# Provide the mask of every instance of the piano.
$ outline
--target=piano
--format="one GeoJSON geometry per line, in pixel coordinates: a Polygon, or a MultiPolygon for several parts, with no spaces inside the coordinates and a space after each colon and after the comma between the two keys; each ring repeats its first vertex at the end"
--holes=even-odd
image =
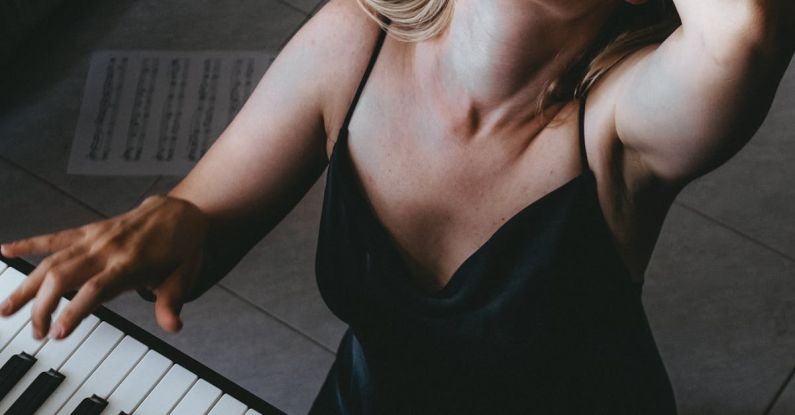
{"type": "MultiPolygon", "coordinates": [[[[12,316],[0,320],[0,413],[8,415],[266,415],[283,413],[258,397],[103,306],[82,322],[71,335],[60,341],[36,340],[31,336],[30,303],[12,316]]],[[[0,257],[0,299],[7,297],[33,269],[32,265],[20,260],[0,257]]],[[[66,297],[61,299],[56,316],[70,300],[66,297]]]]}

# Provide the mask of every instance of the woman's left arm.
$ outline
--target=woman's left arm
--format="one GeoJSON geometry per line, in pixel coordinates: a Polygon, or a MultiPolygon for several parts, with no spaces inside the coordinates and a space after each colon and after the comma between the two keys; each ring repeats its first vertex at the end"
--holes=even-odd
{"type": "Polygon", "coordinates": [[[757,131],[769,110],[779,84],[795,51],[795,0],[674,0],[683,24],[658,47],[639,53],[639,57],[621,77],[622,81],[617,92],[614,112],[616,133],[626,148],[635,151],[647,173],[666,183],[683,184],[718,167],[739,151],[757,131]]]}

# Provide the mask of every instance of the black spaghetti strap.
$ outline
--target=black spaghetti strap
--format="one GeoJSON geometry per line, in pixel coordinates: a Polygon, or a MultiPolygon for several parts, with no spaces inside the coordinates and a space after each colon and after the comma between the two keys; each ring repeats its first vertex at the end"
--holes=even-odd
{"type": "Polygon", "coordinates": [[[348,126],[357,104],[371,73],[386,37],[386,30],[382,28],[379,33],[379,37],[372,53],[367,67],[363,75],[359,85],[349,107],[345,118],[340,130],[340,136],[343,136],[347,135],[348,126]]]}
{"type": "Polygon", "coordinates": [[[579,146],[581,155],[581,159],[583,172],[589,171],[590,167],[588,161],[586,148],[585,143],[584,123],[585,119],[585,110],[587,98],[587,91],[582,94],[580,99],[579,106],[578,129],[579,127],[579,146]]]}

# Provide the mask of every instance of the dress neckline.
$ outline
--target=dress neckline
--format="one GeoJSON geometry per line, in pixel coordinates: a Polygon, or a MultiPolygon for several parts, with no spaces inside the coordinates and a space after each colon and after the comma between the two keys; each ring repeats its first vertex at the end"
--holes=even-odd
{"type": "MultiPolygon", "coordinates": [[[[505,233],[520,222],[573,187],[586,180],[595,183],[595,177],[591,168],[585,168],[578,174],[552,190],[544,194],[525,206],[500,225],[496,230],[458,265],[441,288],[429,293],[420,292],[417,287],[411,284],[404,278],[401,284],[408,290],[432,299],[437,299],[447,297],[456,291],[456,287],[461,285],[464,279],[462,276],[470,265],[496,242],[505,233]]],[[[349,132],[346,128],[340,130],[337,140],[334,144],[329,159],[329,165],[335,165],[341,161],[339,151],[343,151],[344,171],[350,172],[348,183],[355,187],[351,193],[362,212],[366,214],[368,220],[378,232],[377,238],[386,245],[404,273],[410,273],[410,269],[397,248],[389,231],[376,213],[366,194],[361,181],[355,169],[351,159],[347,141],[349,132]],[[340,150],[340,145],[345,146],[340,150]]]]}
{"type": "MultiPolygon", "coordinates": [[[[538,198],[520,210],[503,223],[483,242],[457,266],[441,288],[429,294],[421,293],[424,297],[431,299],[446,297],[452,294],[462,283],[464,272],[507,231],[551,201],[581,183],[589,183],[589,197],[593,197],[598,211],[601,224],[609,230],[599,202],[595,174],[589,165],[585,143],[584,125],[587,91],[579,96],[578,127],[578,138],[581,172],[576,176],[538,198]]],[[[385,244],[384,248],[388,250],[403,272],[410,274],[410,270],[395,244],[388,230],[376,213],[353,166],[347,143],[349,132],[349,125],[355,109],[369,79],[386,38],[386,30],[382,29],[380,32],[368,63],[353,97],[329,157],[329,165],[336,165],[340,156],[339,146],[343,144],[344,170],[350,171],[350,180],[356,189],[352,189],[352,194],[360,208],[360,212],[365,215],[367,220],[378,233],[377,238],[372,242],[385,244]]],[[[420,294],[418,289],[405,278],[401,278],[399,282],[406,290],[420,294]]],[[[633,283],[630,272],[622,260],[621,265],[625,273],[633,283]]],[[[614,244],[611,249],[620,257],[614,244]]],[[[336,174],[337,169],[331,168],[330,174],[336,174]]]]}

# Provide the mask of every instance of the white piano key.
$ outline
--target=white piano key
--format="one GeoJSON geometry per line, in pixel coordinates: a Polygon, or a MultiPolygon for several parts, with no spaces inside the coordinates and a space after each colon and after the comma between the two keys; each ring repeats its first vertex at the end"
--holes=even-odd
{"type": "Polygon", "coordinates": [[[2,296],[1,300],[5,300],[5,298],[13,292],[26,277],[25,275],[13,268],[2,267],[3,271],[0,271],[0,296],[2,296]]]}
{"type": "Polygon", "coordinates": [[[146,346],[129,336],[125,336],[107,357],[60,410],[59,414],[69,415],[77,408],[83,399],[96,395],[106,399],[128,374],[139,361],[147,350],[146,346]]]}
{"type": "MultiPolygon", "coordinates": [[[[6,347],[16,335],[21,333],[25,325],[31,320],[32,302],[29,302],[13,315],[9,317],[0,317],[0,350],[4,350],[6,347]]],[[[28,331],[26,335],[33,337],[32,331],[28,331]]]]}
{"type": "MultiPolygon", "coordinates": [[[[48,339],[35,340],[32,335],[32,322],[29,321],[23,328],[0,353],[0,365],[9,360],[12,356],[24,351],[25,352],[33,356],[41,349],[48,339]]],[[[69,301],[64,299],[60,301],[53,315],[53,319],[54,321],[69,301]]]]}
{"type": "Polygon", "coordinates": [[[32,322],[28,322],[23,328],[0,353],[0,366],[6,362],[13,356],[23,351],[33,356],[40,350],[47,340],[46,338],[42,340],[35,340],[31,334],[32,326],[32,322]]]}
{"type": "Polygon", "coordinates": [[[171,415],[187,415],[206,414],[220,396],[221,390],[207,382],[199,378],[170,414],[171,415]]]}
{"type": "Polygon", "coordinates": [[[243,415],[247,408],[247,406],[228,395],[223,395],[219,401],[215,404],[211,410],[208,415],[243,415]]]}
{"type": "Polygon", "coordinates": [[[4,413],[32,382],[37,377],[39,373],[52,369],[59,369],[78,347],[99,324],[99,319],[92,315],[83,320],[73,332],[66,339],[48,341],[39,351],[36,355],[37,361],[34,365],[9,393],[0,403],[0,413],[4,413]]]}
{"type": "MultiPolygon", "coordinates": [[[[40,373],[54,368],[67,376],[35,415],[51,414],[70,415],[83,399],[95,394],[109,401],[103,414],[117,414],[122,411],[129,414],[160,415],[158,414],[261,415],[244,404],[182,367],[138,341],[92,315],[87,318],[65,339],[56,341],[47,339],[39,341],[33,339],[30,318],[32,302],[9,318],[0,318],[0,364],[23,351],[36,357],[37,361],[0,403],[0,413],[5,413],[40,373]]],[[[18,288],[26,276],[0,260],[0,302],[6,298],[18,288]]],[[[53,322],[69,302],[64,298],[53,315],[53,322]]]]}
{"type": "Polygon", "coordinates": [[[44,403],[36,413],[40,415],[49,415],[57,413],[62,406],[68,401],[75,392],[116,346],[124,335],[121,331],[105,322],[101,322],[97,328],[91,333],[59,370],[66,377],[51,396],[44,403]]]}
{"type": "Polygon", "coordinates": [[[193,384],[198,377],[180,365],[175,364],[171,368],[145,399],[143,403],[132,413],[136,415],[167,415],[193,384]]]}
{"type": "MultiPolygon", "coordinates": [[[[32,302],[28,302],[24,307],[11,316],[6,318],[0,317],[0,349],[4,349],[7,344],[13,339],[30,320],[32,302]]],[[[0,274],[0,302],[4,301],[9,295],[13,293],[20,284],[25,279],[25,275],[13,268],[8,268],[0,274]]]]}
{"type": "Polygon", "coordinates": [[[109,404],[103,413],[115,415],[121,412],[132,413],[160,380],[173,363],[170,360],[153,350],[149,350],[141,360],[125,378],[117,388],[113,391],[108,399],[109,404]]]}

